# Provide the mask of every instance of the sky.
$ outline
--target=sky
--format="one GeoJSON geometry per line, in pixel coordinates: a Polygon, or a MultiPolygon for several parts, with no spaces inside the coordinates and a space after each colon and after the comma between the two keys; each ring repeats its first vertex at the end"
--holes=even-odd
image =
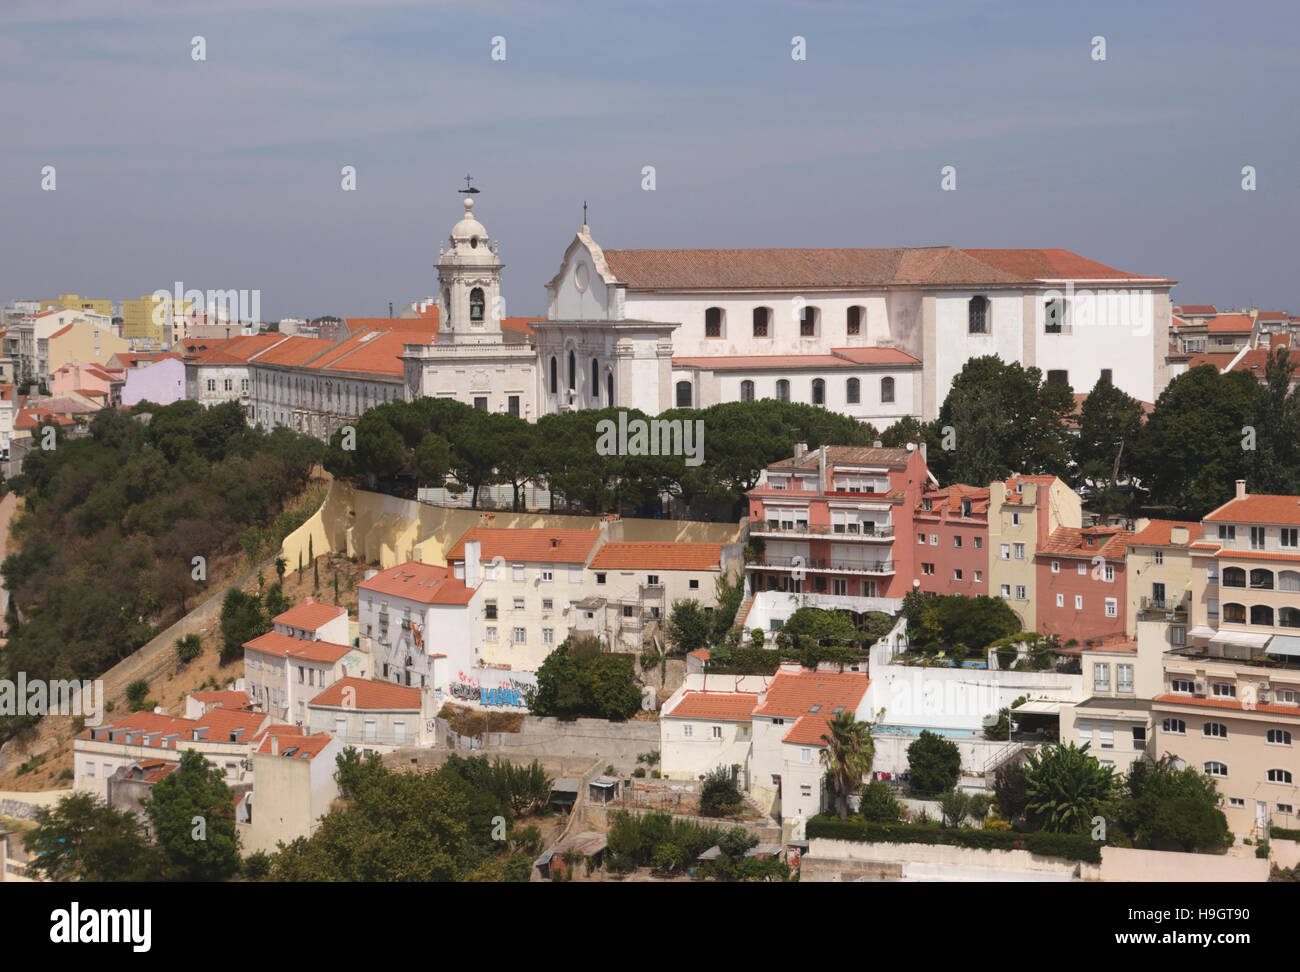
{"type": "Polygon", "coordinates": [[[1300,6],[1290,3],[774,2],[347,2],[336,0],[5,0],[0,15],[0,300],[71,293],[119,299],[175,288],[260,290],[262,317],[374,316],[436,292],[438,245],[461,215],[465,174],[481,189],[474,212],[500,246],[507,315],[545,315],[545,288],[580,223],[585,199],[593,236],[604,248],[965,246],[1066,248],[1123,270],[1178,279],[1174,301],[1300,312],[1295,236],[1300,209],[1300,6]],[[956,190],[940,189],[942,167],[955,166],[956,190]],[[342,190],[343,166],[355,166],[356,190],[342,190]],[[1254,166],[1256,189],[1242,190],[1243,166],[1254,166]],[[43,167],[54,166],[55,190],[42,189],[43,167]],[[1094,37],[1105,38],[1105,60],[1094,60],[1094,37]],[[794,37],[803,37],[806,60],[793,59],[794,37]],[[194,37],[203,37],[206,59],[194,61],[194,37]],[[645,190],[644,167],[654,166],[654,190],[645,190]]]}

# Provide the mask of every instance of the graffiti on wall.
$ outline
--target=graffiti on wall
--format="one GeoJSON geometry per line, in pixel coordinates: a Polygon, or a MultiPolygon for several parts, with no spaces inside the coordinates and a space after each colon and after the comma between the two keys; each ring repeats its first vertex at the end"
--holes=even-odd
{"type": "Polygon", "coordinates": [[[534,681],[503,673],[487,673],[488,682],[495,680],[495,684],[484,685],[482,676],[458,670],[455,682],[450,682],[449,691],[453,698],[463,701],[473,701],[485,706],[503,706],[527,708],[526,693],[537,688],[534,681]]]}

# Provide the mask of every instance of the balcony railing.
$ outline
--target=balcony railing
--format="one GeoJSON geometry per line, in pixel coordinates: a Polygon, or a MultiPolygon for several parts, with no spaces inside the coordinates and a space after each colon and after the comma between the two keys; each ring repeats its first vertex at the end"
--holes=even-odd
{"type": "Polygon", "coordinates": [[[796,525],[775,525],[768,523],[761,523],[750,528],[751,535],[773,534],[778,535],[806,535],[834,537],[838,539],[893,539],[894,531],[892,527],[872,529],[849,530],[841,527],[837,529],[832,526],[823,524],[815,525],[800,524],[796,525]]]}
{"type": "Polygon", "coordinates": [[[1185,617],[1188,612],[1188,604],[1186,600],[1176,601],[1170,598],[1158,598],[1145,596],[1140,599],[1140,608],[1143,612],[1172,614],[1185,617]]]}
{"type": "Polygon", "coordinates": [[[643,600],[663,600],[665,596],[665,587],[661,584],[650,585],[648,584],[640,584],[640,598],[643,600]]]}
{"type": "Polygon", "coordinates": [[[894,560],[885,560],[867,563],[840,561],[830,559],[794,557],[782,558],[767,556],[761,561],[748,566],[754,569],[802,569],[806,570],[885,575],[894,573],[894,560]]]}

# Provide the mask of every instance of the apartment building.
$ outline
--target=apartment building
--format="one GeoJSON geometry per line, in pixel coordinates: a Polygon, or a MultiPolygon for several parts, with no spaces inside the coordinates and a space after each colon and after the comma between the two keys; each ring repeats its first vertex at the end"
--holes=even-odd
{"type": "Polygon", "coordinates": [[[308,726],[312,734],[327,733],[340,744],[359,748],[363,754],[389,752],[405,746],[428,746],[434,744],[433,721],[437,714],[432,688],[409,687],[386,681],[349,677],[340,680],[310,700],[308,726]]]}
{"type": "Polygon", "coordinates": [[[480,528],[470,529],[445,555],[455,577],[466,584],[481,583],[482,600],[469,615],[481,624],[482,663],[491,667],[534,672],[575,625],[577,604],[587,596],[585,569],[601,537],[600,530],[480,528]]]}
{"type": "Polygon", "coordinates": [[[1138,637],[1114,635],[1066,650],[1078,653],[1086,700],[1060,707],[1060,738],[1063,743],[1090,744],[1092,754],[1104,765],[1113,766],[1119,774],[1125,773],[1133,762],[1149,752],[1152,740],[1152,699],[1163,690],[1163,655],[1168,646],[1161,638],[1162,630],[1156,622],[1143,622],[1138,637]]]}
{"type": "Polygon", "coordinates": [[[1202,538],[1202,525],[1197,521],[1150,520],[1128,539],[1126,550],[1127,593],[1125,615],[1125,631],[1131,636],[1136,635],[1138,620],[1164,621],[1169,627],[1169,645],[1185,645],[1189,610],[1192,594],[1192,566],[1191,545],[1202,538]]]}
{"type": "Polygon", "coordinates": [[[922,494],[920,506],[913,514],[914,531],[916,535],[919,590],[925,593],[976,596],[989,594],[989,551],[988,546],[990,489],[955,484],[946,488],[928,490],[922,494]]]}
{"type": "Polygon", "coordinates": [[[299,837],[310,838],[339,792],[334,776],[337,758],[345,744],[327,733],[304,734],[299,730],[276,726],[267,731],[251,757],[254,783],[252,792],[244,797],[237,810],[237,830],[240,836],[241,852],[245,855],[258,852],[274,853],[281,842],[288,844],[299,837]]]}
{"type": "Polygon", "coordinates": [[[306,703],[322,689],[347,676],[368,674],[373,664],[363,650],[351,648],[346,610],[338,606],[309,601],[274,617],[272,630],[244,644],[245,673],[249,698],[278,721],[302,725],[307,718],[306,703]]]}
{"type": "Polygon", "coordinates": [[[800,442],[792,458],[775,463],[764,470],[758,484],[748,492],[751,537],[763,541],[763,553],[747,567],[750,591],[772,590],[829,595],[827,605],[857,611],[880,609],[880,599],[900,602],[918,572],[912,517],[930,480],[923,449],[829,446],[809,450],[800,442]]]}
{"type": "Polygon", "coordinates": [[[39,301],[39,311],[44,312],[61,309],[80,312],[84,311],[107,318],[111,319],[113,300],[109,298],[90,298],[75,294],[62,294],[55,298],[46,298],[39,301]]]}
{"type": "Polygon", "coordinates": [[[485,589],[474,544],[466,544],[471,547],[470,573],[453,576],[451,568],[409,561],[383,571],[369,571],[358,587],[360,645],[373,659],[373,678],[406,686],[444,688],[458,672],[481,665],[484,655],[483,631],[480,620],[484,613],[485,589]]]}
{"type": "Polygon", "coordinates": [[[251,779],[250,747],[272,720],[267,713],[233,710],[218,706],[194,721],[152,712],[138,712],[127,715],[107,725],[85,729],[74,739],[74,788],[77,793],[87,792],[107,799],[109,779],[121,768],[149,758],[177,764],[184,750],[195,749],[223,772],[228,783],[242,783],[251,779]]]}
{"type": "Polygon", "coordinates": [[[706,611],[712,611],[717,605],[717,580],[725,574],[733,578],[742,571],[743,545],[693,542],[606,542],[598,548],[584,572],[584,596],[572,607],[570,628],[598,636],[606,644],[639,649],[647,637],[662,629],[675,603],[688,600],[698,601],[706,611]]]}
{"type": "Polygon", "coordinates": [[[1037,632],[1058,636],[1064,641],[1072,639],[1080,641],[1124,633],[1127,599],[1126,548],[1132,532],[1115,526],[1054,529],[1035,555],[1037,632]]]}
{"type": "Polygon", "coordinates": [[[991,483],[988,514],[989,595],[1002,597],[1019,617],[1025,631],[1039,630],[1039,602],[1036,555],[1054,531],[1063,528],[1078,528],[1082,522],[1082,503],[1080,497],[1057,477],[1046,475],[1017,476],[991,483]]]}

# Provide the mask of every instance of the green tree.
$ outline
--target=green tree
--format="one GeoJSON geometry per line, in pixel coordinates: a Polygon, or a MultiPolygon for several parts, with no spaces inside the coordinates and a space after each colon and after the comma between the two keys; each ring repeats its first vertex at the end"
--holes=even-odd
{"type": "Polygon", "coordinates": [[[1103,375],[1083,402],[1078,419],[1079,434],[1073,441],[1072,457],[1076,467],[1076,481],[1107,485],[1113,490],[1117,480],[1130,478],[1136,452],[1137,440],[1143,424],[1143,410],[1138,402],[1116,387],[1103,375]]]}
{"type": "Polygon", "coordinates": [[[886,783],[875,781],[863,785],[861,792],[860,814],[868,823],[897,824],[902,819],[904,808],[894,795],[892,790],[886,783]]]}
{"type": "Polygon", "coordinates": [[[107,882],[156,880],[160,874],[161,858],[155,847],[149,843],[140,820],[131,812],[114,810],[92,794],[82,793],[64,796],[52,807],[42,807],[37,810],[35,827],[22,837],[30,857],[29,868],[46,880],[59,882],[72,881],[107,882]]]}
{"type": "Polygon", "coordinates": [[[923,730],[919,737],[908,748],[908,762],[911,788],[918,793],[929,794],[938,794],[954,789],[959,777],[961,760],[958,747],[949,740],[934,732],[923,730]]]}
{"type": "Polygon", "coordinates": [[[588,717],[620,721],[630,718],[640,709],[641,693],[634,676],[632,660],[629,656],[603,652],[598,642],[590,638],[568,638],[547,656],[537,671],[537,689],[528,699],[530,711],[535,715],[569,719],[588,717]]]}
{"type": "Polygon", "coordinates": [[[1048,745],[1038,752],[1029,752],[1025,771],[1026,811],[1031,821],[1041,829],[1064,833],[1082,833],[1091,830],[1093,819],[1115,792],[1117,783],[1111,766],[1103,767],[1088,751],[1090,743],[1078,748],[1071,742],[1067,745],[1048,745]]]}
{"type": "Polygon", "coordinates": [[[189,749],[182,754],[178,768],[154,785],[151,796],[142,802],[167,861],[165,874],[169,880],[190,881],[224,881],[239,873],[241,864],[234,816],[233,795],[221,771],[196,750],[189,749]]]}
{"type": "Polygon", "coordinates": [[[718,766],[706,775],[701,789],[700,806],[700,816],[710,817],[729,816],[739,812],[743,802],[734,774],[730,768],[718,766]]]}
{"type": "Polygon", "coordinates": [[[1169,762],[1154,763],[1147,757],[1131,768],[1127,782],[1128,793],[1122,820],[1137,846],[1159,850],[1178,850],[1186,852],[1216,850],[1232,845],[1233,839],[1224,814],[1218,807],[1221,798],[1214,780],[1191,767],[1178,770],[1169,762]]]}
{"type": "Polygon", "coordinates": [[[996,769],[994,776],[994,793],[1000,815],[1004,820],[1012,821],[1020,817],[1024,812],[1028,798],[1025,780],[1025,766],[1020,760],[1014,759],[1004,763],[996,769]]]}
{"type": "Polygon", "coordinates": [[[233,587],[228,591],[224,600],[221,614],[222,648],[220,657],[222,664],[226,664],[242,656],[244,644],[267,632],[271,626],[261,601],[255,596],[233,587]]]}
{"type": "Polygon", "coordinates": [[[861,786],[863,778],[870,774],[875,755],[874,742],[871,732],[873,724],[857,720],[853,712],[846,709],[836,714],[828,721],[826,731],[821,737],[822,746],[820,757],[829,784],[834,793],[839,820],[847,819],[849,808],[849,796],[861,786]]]}
{"type": "Polygon", "coordinates": [[[712,618],[704,610],[697,600],[677,600],[673,602],[665,629],[666,637],[678,655],[684,655],[704,647],[708,644],[712,628],[712,618]]]}

